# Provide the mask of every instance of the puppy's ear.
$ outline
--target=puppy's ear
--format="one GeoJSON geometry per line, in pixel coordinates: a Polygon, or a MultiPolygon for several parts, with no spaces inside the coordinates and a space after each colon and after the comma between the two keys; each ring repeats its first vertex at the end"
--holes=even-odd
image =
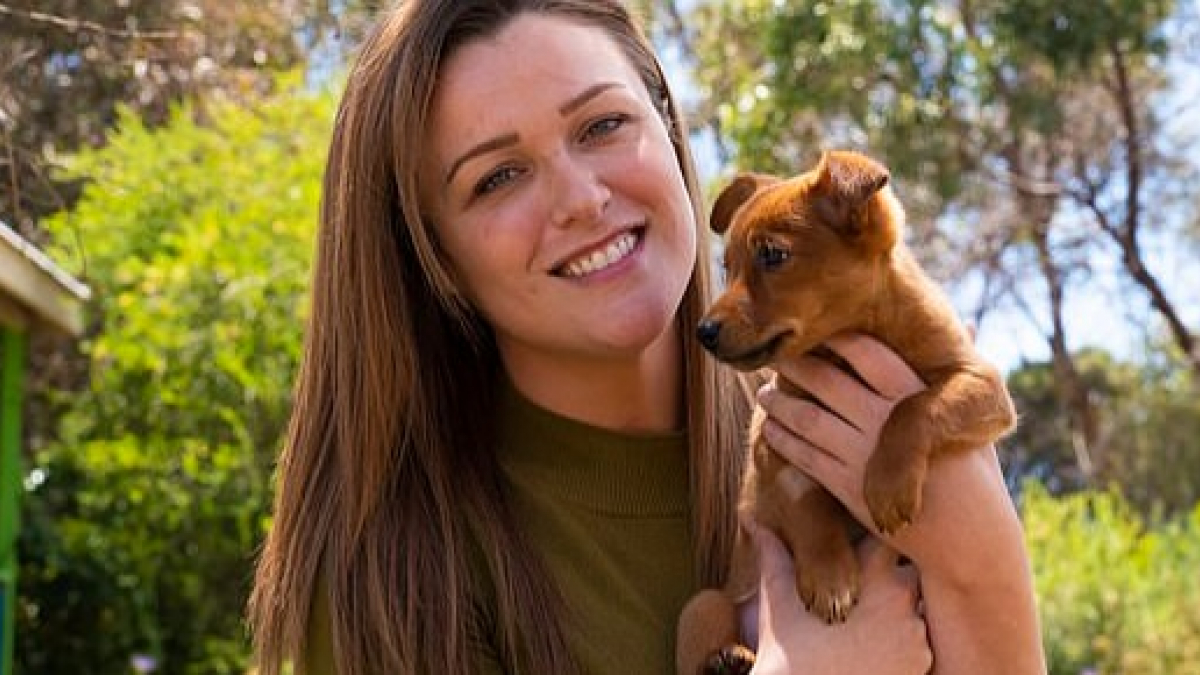
{"type": "Polygon", "coordinates": [[[851,207],[861,205],[890,182],[890,173],[883,165],[864,155],[850,151],[825,151],[822,156],[818,168],[819,175],[817,185],[819,191],[842,202],[851,207]]]}
{"type": "Polygon", "coordinates": [[[849,238],[871,244],[883,249],[890,248],[896,239],[899,225],[893,221],[890,209],[872,208],[872,199],[890,183],[890,173],[882,164],[862,154],[849,151],[826,151],[822,156],[816,171],[817,177],[813,190],[816,211],[826,222],[849,238]]]}
{"type": "Polygon", "coordinates": [[[736,176],[732,182],[724,188],[714,203],[710,218],[710,227],[717,234],[724,234],[732,221],[734,215],[740,207],[752,197],[762,187],[778,182],[778,178],[762,174],[750,173],[743,173],[736,176]]]}

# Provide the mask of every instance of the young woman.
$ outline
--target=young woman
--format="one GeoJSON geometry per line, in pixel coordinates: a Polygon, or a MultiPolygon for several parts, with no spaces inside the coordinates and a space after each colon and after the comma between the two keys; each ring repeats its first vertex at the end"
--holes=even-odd
{"type": "MultiPolygon", "coordinates": [[[[262,674],[275,675],[291,662],[297,675],[445,673],[672,673],[675,617],[692,592],[722,582],[737,523],[734,506],[750,404],[734,374],[704,355],[690,335],[711,295],[701,201],[682,119],[649,45],[619,0],[408,0],[384,17],[355,62],[337,118],[327,168],[309,329],[292,424],[280,465],[275,521],[260,562],[250,609],[262,674]]],[[[758,534],[764,561],[759,599],[743,614],[760,652],[756,673],[925,673],[931,664],[944,673],[1033,673],[1042,668],[1028,567],[1017,521],[989,448],[934,469],[921,519],[896,537],[863,545],[864,596],[846,624],[825,627],[798,604],[786,550],[768,534],[758,534]],[[916,563],[914,568],[894,564],[900,552],[916,563]]],[[[819,395],[839,416],[765,387],[757,398],[776,421],[769,428],[773,445],[862,513],[861,470],[892,404],[922,386],[889,349],[863,336],[846,336],[829,345],[862,373],[872,390],[815,360],[791,364],[781,372],[819,395]]]]}

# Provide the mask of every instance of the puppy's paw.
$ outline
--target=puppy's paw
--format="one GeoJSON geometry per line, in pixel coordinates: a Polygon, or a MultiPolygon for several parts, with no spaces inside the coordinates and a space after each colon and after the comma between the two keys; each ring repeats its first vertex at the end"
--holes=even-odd
{"type": "Polygon", "coordinates": [[[746,647],[739,644],[732,644],[722,648],[707,659],[701,675],[749,675],[756,659],[755,654],[746,647]]]}
{"type": "Polygon", "coordinates": [[[894,534],[913,522],[921,508],[924,472],[909,466],[894,467],[887,464],[871,462],[867,469],[864,488],[865,499],[876,528],[885,535],[894,534]]]}
{"type": "Polygon", "coordinates": [[[808,610],[829,624],[843,623],[858,600],[859,590],[856,567],[841,565],[825,565],[816,567],[811,567],[806,571],[797,570],[797,592],[808,610]]]}

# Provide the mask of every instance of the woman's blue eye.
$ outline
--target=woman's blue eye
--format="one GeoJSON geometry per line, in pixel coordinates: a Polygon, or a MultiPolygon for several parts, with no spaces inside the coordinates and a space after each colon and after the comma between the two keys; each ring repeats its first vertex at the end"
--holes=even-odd
{"type": "Polygon", "coordinates": [[[502,187],[509,182],[515,179],[519,173],[517,167],[506,166],[498,169],[484,176],[475,187],[473,192],[477,196],[482,196],[502,187]]]}
{"type": "Polygon", "coordinates": [[[624,115],[613,115],[596,120],[587,127],[584,132],[584,140],[589,140],[597,137],[601,137],[616,131],[628,121],[628,116],[624,115]]]}

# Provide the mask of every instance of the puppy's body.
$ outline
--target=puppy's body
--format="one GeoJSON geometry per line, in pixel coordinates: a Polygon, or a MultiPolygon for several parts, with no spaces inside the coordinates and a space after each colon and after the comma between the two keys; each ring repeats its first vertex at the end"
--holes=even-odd
{"type": "MultiPolygon", "coordinates": [[[[933,456],[987,446],[1012,428],[1016,416],[998,370],[978,358],[968,334],[940,289],[926,276],[903,242],[904,211],[890,190],[886,168],[857,153],[828,152],[814,170],[787,180],[757,175],[740,175],[719,197],[712,212],[712,228],[726,237],[727,290],[707,312],[697,336],[716,357],[741,370],[753,370],[813,351],[835,334],[851,332],[870,334],[893,348],[920,376],[928,388],[895,406],[866,469],[864,492],[876,528],[885,533],[895,532],[918,515],[928,462],[933,456]]],[[[795,558],[798,593],[809,609],[831,623],[844,620],[858,597],[858,564],[850,541],[853,520],[836,499],[772,450],[760,439],[761,413],[751,422],[750,455],[740,503],[741,510],[781,537],[795,558]]],[[[739,645],[735,606],[755,592],[759,572],[753,544],[740,532],[726,587],[702,592],[686,606],[679,624],[677,659],[680,674],[746,672],[754,657],[739,645]]],[[[781,377],[780,388],[792,388],[781,377]]]]}

